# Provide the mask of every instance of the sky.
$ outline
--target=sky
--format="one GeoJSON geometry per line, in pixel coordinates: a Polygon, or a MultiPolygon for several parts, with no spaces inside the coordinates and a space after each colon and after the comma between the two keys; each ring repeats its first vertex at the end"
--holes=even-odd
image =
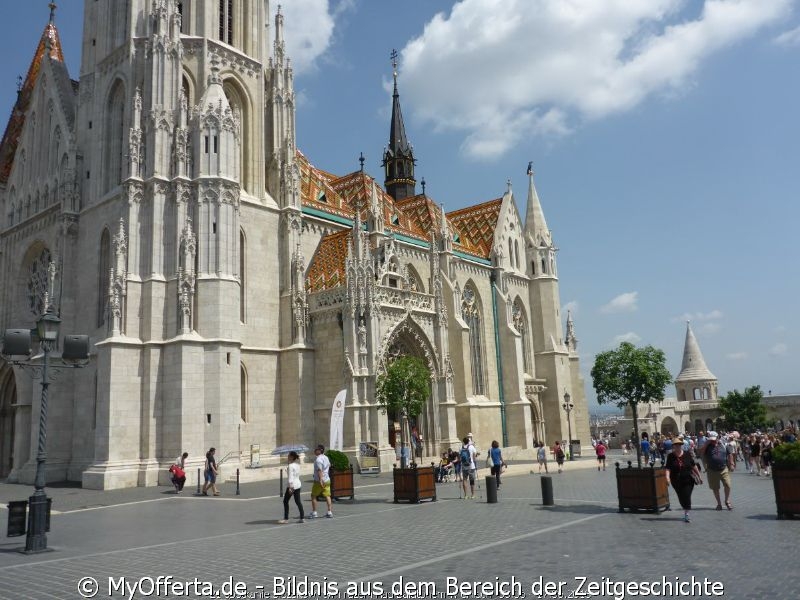
{"type": "MultiPolygon", "coordinates": [[[[795,239],[800,220],[800,0],[406,0],[397,3],[368,0],[283,0],[287,47],[295,68],[298,147],[320,168],[342,175],[357,169],[363,151],[367,172],[382,180],[380,160],[389,135],[393,48],[399,52],[398,82],[406,129],[417,159],[417,179],[426,178],[427,194],[450,211],[502,196],[510,179],[521,214],[525,212],[528,161],[533,161],[537,189],[557,246],[562,306],[573,311],[589,404],[595,401],[589,374],[595,355],[625,340],[664,349],[673,376],[680,371],[686,320],[690,320],[709,369],[718,377],[720,393],[760,384],[765,393],[800,393],[795,376],[800,354],[800,258],[795,239]]],[[[0,119],[11,113],[18,75],[24,75],[49,13],[46,0],[17,3],[5,14],[14,21],[1,38],[0,119]]],[[[61,1],[56,17],[71,77],[78,78],[83,2],[61,1]]]]}

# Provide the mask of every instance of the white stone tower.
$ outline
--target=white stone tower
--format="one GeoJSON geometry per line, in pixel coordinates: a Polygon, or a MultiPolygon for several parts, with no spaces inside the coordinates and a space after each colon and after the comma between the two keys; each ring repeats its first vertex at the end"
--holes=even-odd
{"type": "Polygon", "coordinates": [[[678,401],[689,401],[693,403],[718,403],[718,380],[707,367],[698,343],[688,321],[681,370],[675,381],[678,401]]]}

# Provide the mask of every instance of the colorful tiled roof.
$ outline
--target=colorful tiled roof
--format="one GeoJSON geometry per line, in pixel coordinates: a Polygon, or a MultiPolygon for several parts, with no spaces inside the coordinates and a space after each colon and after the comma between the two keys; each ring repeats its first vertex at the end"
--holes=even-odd
{"type": "Polygon", "coordinates": [[[457,229],[460,235],[460,244],[473,249],[483,258],[489,259],[494,241],[494,235],[502,203],[502,197],[487,202],[448,213],[447,218],[457,229]]]}
{"type": "Polygon", "coordinates": [[[345,281],[345,264],[348,251],[349,242],[351,238],[352,230],[347,229],[342,231],[324,236],[321,240],[313,257],[308,271],[306,284],[308,292],[317,292],[343,285],[345,281]]]}
{"type": "Polygon", "coordinates": [[[38,77],[42,62],[47,54],[47,45],[48,39],[50,44],[49,58],[64,63],[62,47],[58,31],[53,23],[49,22],[45,28],[38,45],[26,77],[18,94],[18,98],[8,122],[0,147],[0,183],[6,183],[10,176],[19,140],[25,121],[25,115],[30,103],[34,87],[38,77]]]}

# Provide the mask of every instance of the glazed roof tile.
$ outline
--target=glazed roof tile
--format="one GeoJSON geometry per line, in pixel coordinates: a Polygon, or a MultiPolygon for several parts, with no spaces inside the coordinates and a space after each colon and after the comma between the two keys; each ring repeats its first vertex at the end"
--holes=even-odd
{"type": "Polygon", "coordinates": [[[474,249],[481,257],[489,259],[494,241],[494,235],[502,203],[502,197],[473,206],[447,213],[448,220],[455,225],[460,233],[461,244],[474,249]]]}
{"type": "Polygon", "coordinates": [[[7,125],[0,147],[0,183],[6,183],[11,173],[19,139],[24,127],[26,112],[29,106],[35,85],[44,59],[47,54],[47,42],[50,42],[49,58],[63,63],[64,59],[61,42],[57,29],[53,23],[49,22],[43,32],[26,76],[19,92],[18,97],[7,125]]]}
{"type": "Polygon", "coordinates": [[[312,259],[308,271],[306,282],[307,291],[311,293],[342,286],[345,281],[345,266],[352,230],[348,229],[342,231],[327,235],[322,238],[312,259]]]}

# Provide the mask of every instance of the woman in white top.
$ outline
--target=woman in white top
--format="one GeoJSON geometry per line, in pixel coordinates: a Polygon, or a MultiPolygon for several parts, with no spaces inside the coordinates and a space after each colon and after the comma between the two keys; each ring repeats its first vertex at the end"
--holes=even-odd
{"type": "Polygon", "coordinates": [[[288,463],[287,471],[288,477],[287,488],[285,492],[283,500],[284,508],[284,519],[277,522],[281,524],[289,524],[289,499],[293,496],[300,513],[299,523],[304,523],[304,511],[301,499],[301,488],[299,455],[294,450],[288,453],[288,463]]]}

